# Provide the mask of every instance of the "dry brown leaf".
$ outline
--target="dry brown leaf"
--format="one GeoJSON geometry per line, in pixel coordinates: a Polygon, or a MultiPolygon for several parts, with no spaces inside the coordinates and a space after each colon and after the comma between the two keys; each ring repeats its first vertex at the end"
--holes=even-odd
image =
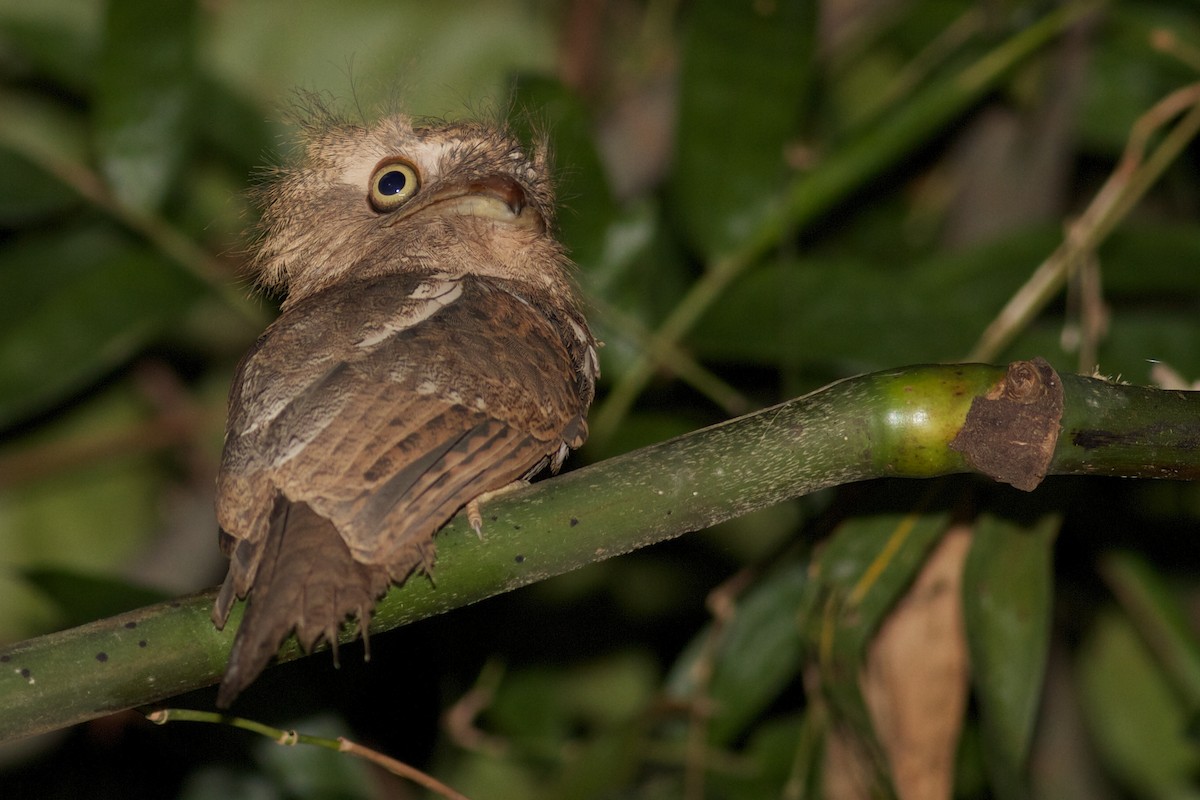
{"type": "MultiPolygon", "coordinates": [[[[860,682],[880,746],[885,753],[898,797],[902,800],[947,800],[952,796],[955,760],[967,699],[969,668],[961,599],[963,566],[971,541],[971,529],[960,524],[947,531],[922,568],[912,586],[887,617],[870,645],[860,682]]],[[[830,800],[871,800],[874,768],[859,739],[849,731],[834,730],[828,739],[824,765],[824,794],[830,800]]]]}

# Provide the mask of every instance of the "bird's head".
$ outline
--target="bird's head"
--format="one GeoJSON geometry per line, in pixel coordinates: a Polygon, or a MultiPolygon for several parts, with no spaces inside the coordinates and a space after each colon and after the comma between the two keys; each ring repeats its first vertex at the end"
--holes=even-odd
{"type": "Polygon", "coordinates": [[[265,288],[287,291],[286,306],[339,282],[394,272],[435,272],[451,274],[480,274],[531,284],[554,292],[566,283],[569,263],[553,235],[554,195],[549,176],[545,145],[529,149],[504,129],[473,122],[421,123],[402,115],[389,116],[368,127],[323,117],[306,125],[305,144],[298,158],[279,170],[259,194],[263,211],[260,242],[254,262],[265,288]]]}

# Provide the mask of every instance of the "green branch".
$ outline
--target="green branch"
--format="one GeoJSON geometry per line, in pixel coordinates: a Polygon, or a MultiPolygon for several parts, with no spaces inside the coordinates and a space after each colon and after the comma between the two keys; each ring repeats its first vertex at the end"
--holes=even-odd
{"type": "MultiPolygon", "coordinates": [[[[823,488],[876,477],[927,477],[978,470],[1030,488],[1045,474],[1093,474],[1200,479],[1200,393],[1165,391],[1119,385],[1080,376],[1058,376],[1042,361],[1002,367],[982,365],[916,366],[847,379],[797,400],[609,460],[498,498],[484,507],[485,539],[476,539],[460,516],[440,533],[436,584],[419,577],[392,591],[379,606],[370,630],[384,631],[823,488]],[[979,457],[1015,443],[1018,449],[1010,460],[979,457]]],[[[55,729],[215,683],[223,670],[236,624],[217,632],[208,619],[215,592],[209,591],[12,645],[0,652],[0,742],[55,729]]],[[[300,655],[293,642],[279,655],[284,661],[300,655]]]]}

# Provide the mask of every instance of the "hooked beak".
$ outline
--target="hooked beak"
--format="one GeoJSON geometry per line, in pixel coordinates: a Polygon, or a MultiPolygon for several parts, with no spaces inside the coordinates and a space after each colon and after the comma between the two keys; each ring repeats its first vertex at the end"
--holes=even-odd
{"type": "Polygon", "coordinates": [[[436,208],[438,214],[456,214],[493,220],[520,228],[532,229],[540,233],[545,231],[545,223],[540,213],[528,204],[524,189],[513,179],[502,175],[495,175],[463,183],[452,184],[441,189],[407,212],[396,215],[389,225],[436,208]]]}

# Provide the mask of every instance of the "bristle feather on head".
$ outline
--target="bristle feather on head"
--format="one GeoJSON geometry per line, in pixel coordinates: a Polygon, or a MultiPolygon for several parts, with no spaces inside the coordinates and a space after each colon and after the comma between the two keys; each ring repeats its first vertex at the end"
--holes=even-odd
{"type": "Polygon", "coordinates": [[[252,266],[259,284],[270,291],[286,291],[290,303],[347,277],[369,277],[383,272],[427,269],[425,254],[434,246],[443,254],[458,250],[463,271],[482,271],[516,280],[526,279],[545,284],[550,276],[524,273],[532,263],[544,263],[548,253],[565,268],[567,261],[553,235],[555,200],[545,139],[528,148],[505,126],[472,121],[451,121],[391,114],[369,124],[357,124],[338,114],[320,97],[305,94],[292,113],[301,133],[298,147],[282,165],[270,171],[253,195],[262,212],[252,266]],[[526,202],[544,221],[541,236],[466,217],[451,220],[428,214],[397,220],[374,209],[368,200],[370,179],[379,162],[391,158],[406,158],[420,174],[421,190],[425,195],[503,175],[520,185],[526,202]],[[537,259],[524,250],[540,251],[537,259]]]}

